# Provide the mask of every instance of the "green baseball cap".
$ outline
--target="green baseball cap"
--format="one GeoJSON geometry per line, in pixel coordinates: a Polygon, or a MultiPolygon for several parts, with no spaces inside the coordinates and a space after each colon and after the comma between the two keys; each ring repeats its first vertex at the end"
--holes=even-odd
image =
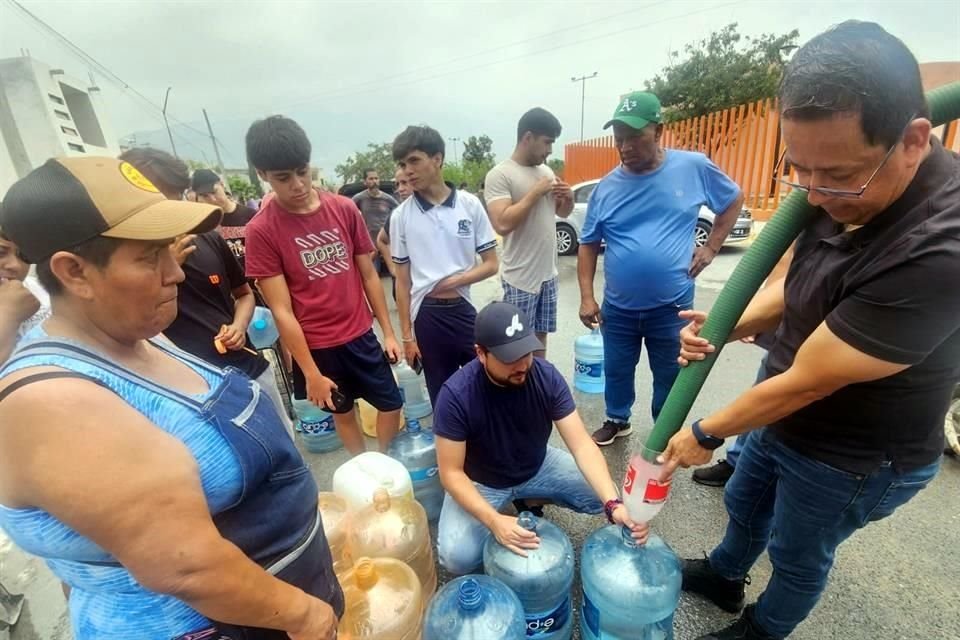
{"type": "Polygon", "coordinates": [[[617,107],[611,120],[604,125],[604,129],[611,127],[613,123],[618,121],[634,129],[642,129],[652,123],[661,123],[662,111],[660,101],[654,94],[647,92],[633,92],[623,97],[617,107]]]}

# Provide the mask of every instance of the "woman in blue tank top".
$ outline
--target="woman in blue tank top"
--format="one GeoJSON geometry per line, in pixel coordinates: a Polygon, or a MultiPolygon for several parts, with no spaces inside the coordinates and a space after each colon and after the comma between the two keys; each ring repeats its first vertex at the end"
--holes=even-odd
{"type": "Polygon", "coordinates": [[[332,640],[344,605],[317,509],[317,486],[272,405],[255,382],[236,370],[218,370],[162,342],[151,341],[175,318],[177,285],[184,277],[169,249],[171,239],[183,233],[208,231],[217,225],[221,212],[210,205],[168,201],[132,166],[113,158],[52,159],[12,186],[4,200],[0,224],[28,260],[37,264],[38,276],[51,295],[53,315],[29,334],[0,372],[0,526],[22,548],[43,558],[69,589],[71,619],[76,640],[282,640],[332,640]]]}

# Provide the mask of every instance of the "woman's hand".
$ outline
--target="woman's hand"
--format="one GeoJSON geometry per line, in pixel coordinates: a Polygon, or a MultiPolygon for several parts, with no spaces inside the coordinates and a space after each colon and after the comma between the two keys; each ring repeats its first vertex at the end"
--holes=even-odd
{"type": "Polygon", "coordinates": [[[309,606],[301,627],[294,630],[289,630],[288,635],[291,640],[335,640],[337,636],[338,619],[330,605],[316,598],[311,598],[309,606]]]}

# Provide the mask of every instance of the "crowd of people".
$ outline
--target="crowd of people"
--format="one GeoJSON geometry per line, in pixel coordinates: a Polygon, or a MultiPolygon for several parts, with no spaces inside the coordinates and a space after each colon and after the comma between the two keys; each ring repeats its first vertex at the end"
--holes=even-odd
{"type": "MultiPolygon", "coordinates": [[[[703,154],[663,148],[663,110],[655,95],[638,91],[621,97],[609,122],[621,162],[592,192],[578,252],[579,319],[604,334],[606,421],[589,436],[564,376],[545,358],[560,308],[554,221],[573,211],[572,189],[545,164],[562,126],[550,111],[534,107],[519,118],[514,152],[486,175],[481,198],[444,181],[445,139],[430,126],[408,126],[393,142],[395,197],[380,191],[377,171],[364,172],[365,190],[351,200],[313,187],[310,139],[297,122],[279,115],[255,121],[246,133],[246,157],[271,190],[256,211],[229,198],[221,178],[154,149],[131,149],[119,158],[53,158],[10,187],[0,210],[0,503],[0,526],[23,549],[44,558],[65,586],[76,640],[126,639],[331,640],[344,604],[317,509],[317,485],[296,446],[273,368],[246,338],[256,304],[270,307],[292,368],[293,394],[333,413],[337,433],[351,455],[365,450],[354,404],[361,398],[377,409],[376,436],[383,451],[399,430],[402,399],[390,366],[404,360],[424,374],[433,409],[439,472],[446,494],[438,527],[438,560],[453,575],[478,571],[487,535],[522,556],[539,541],[503,508],[538,511],[546,503],[605,517],[645,542],[648,525],[630,520],[600,449],[629,434],[639,356],[645,345],[653,376],[651,414],[655,420],[681,367],[716,349],[698,335],[707,315],[693,310],[695,279],[717,254],[744,203],[741,189],[703,154]],[[477,311],[470,299],[470,285],[500,274],[504,298],[477,311]],[[695,249],[692,234],[701,204],[719,214],[706,245],[695,249]],[[392,276],[400,333],[391,323],[381,272],[392,276]],[[602,306],[593,291],[601,244],[605,246],[602,306]],[[567,449],[547,445],[555,427],[567,449]]],[[[679,430],[662,454],[665,482],[677,467],[705,465],[727,437],[738,436],[738,456],[696,472],[703,483],[725,485],[728,531],[707,559],[684,561],[683,588],[741,616],[700,640],[785,639],[818,603],[838,545],[859,528],[889,515],[929,483],[938,470],[943,415],[960,374],[960,300],[937,285],[960,269],[960,161],[933,137],[916,61],[904,44],[873,23],[848,22],[814,38],[792,56],[779,89],[785,156],[796,179],[788,183],[821,209],[752,301],[729,338],[760,342],[767,351],[755,385],[726,407],[679,430]],[[766,549],[774,574],[756,604],[743,605],[749,569],[766,549]]]]}

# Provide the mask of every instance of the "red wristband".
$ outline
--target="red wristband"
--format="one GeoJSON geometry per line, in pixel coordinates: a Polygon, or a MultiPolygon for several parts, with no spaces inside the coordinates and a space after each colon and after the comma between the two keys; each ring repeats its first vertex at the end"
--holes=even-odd
{"type": "Polygon", "coordinates": [[[619,506],[623,505],[623,501],[619,498],[615,498],[607,501],[604,505],[604,511],[606,515],[608,521],[612,524],[614,524],[613,515],[614,510],[619,506]]]}

